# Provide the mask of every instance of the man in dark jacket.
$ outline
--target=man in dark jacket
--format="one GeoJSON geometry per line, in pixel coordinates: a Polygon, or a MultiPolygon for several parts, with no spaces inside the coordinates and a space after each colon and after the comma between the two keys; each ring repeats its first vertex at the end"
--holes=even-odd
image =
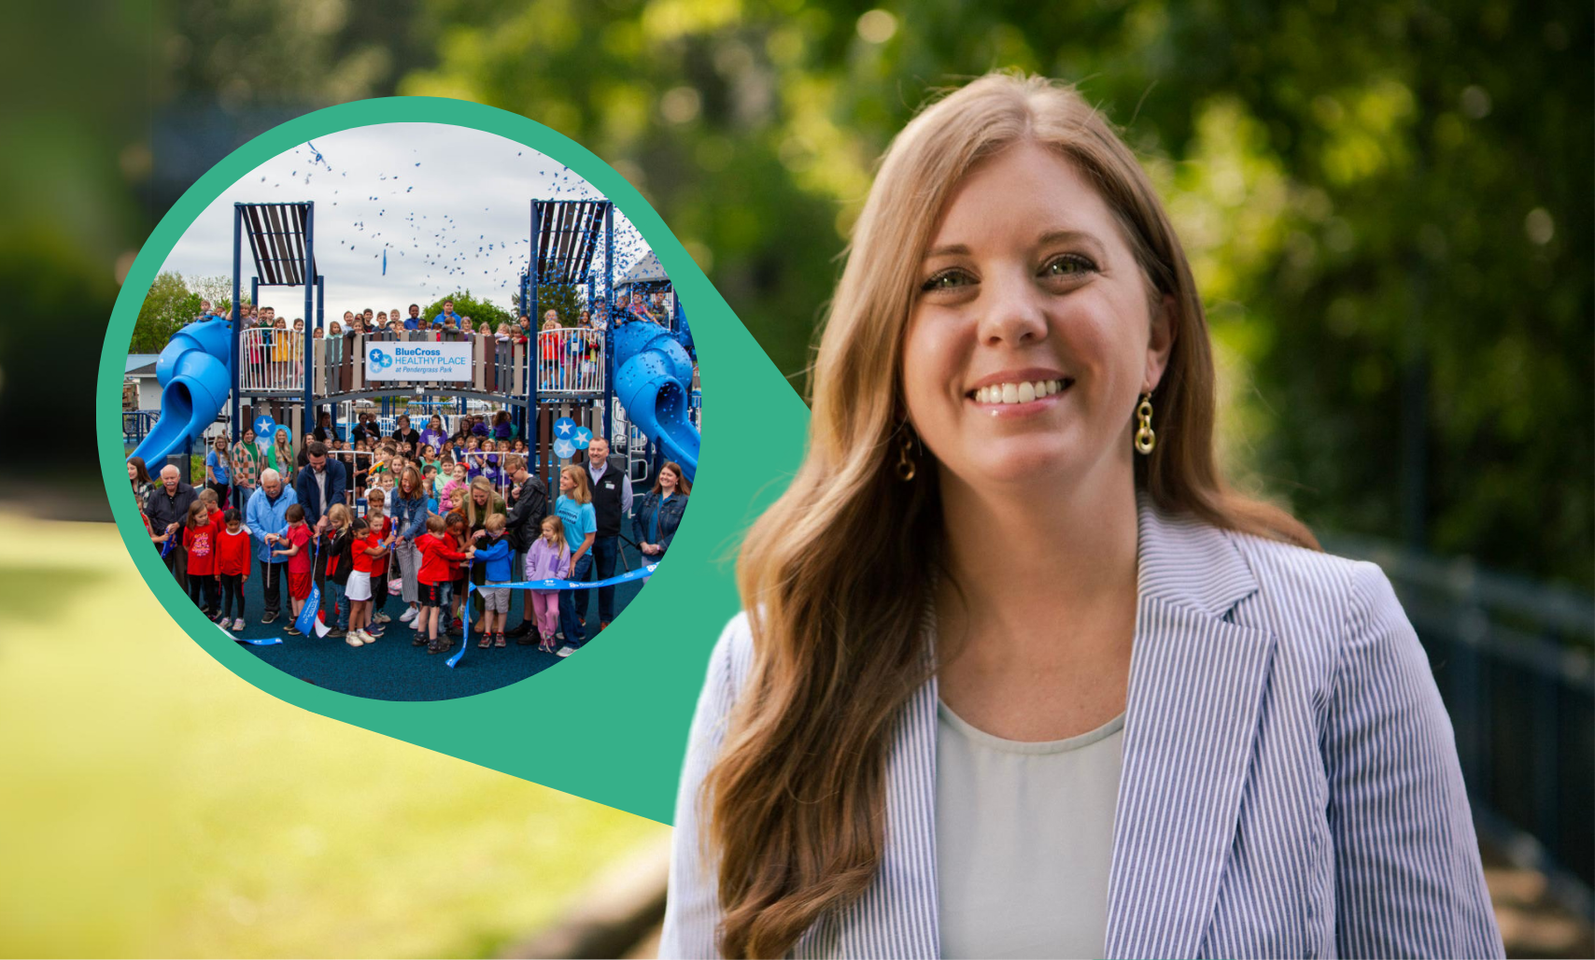
{"type": "Polygon", "coordinates": [[[324,529],[322,521],[331,505],[344,502],[347,485],[347,477],[342,463],[328,458],[326,445],[318,441],[314,441],[305,446],[307,464],[300,470],[294,485],[297,501],[305,510],[307,523],[316,529],[324,529]]]}
{"type": "MultiPolygon", "coordinates": [[[[588,448],[588,468],[593,506],[596,514],[597,531],[592,550],[593,557],[592,574],[594,581],[613,577],[620,554],[620,535],[624,520],[631,515],[633,492],[624,458],[616,457],[611,461],[609,443],[602,438],[594,438],[588,448]]],[[[612,585],[598,588],[599,624],[597,630],[588,630],[589,637],[605,628],[614,617],[616,588],[612,585]]],[[[590,590],[577,591],[575,601],[576,611],[584,624],[588,610],[590,590]]]]}
{"type": "MultiPolygon", "coordinates": [[[[522,554],[529,549],[541,535],[541,524],[547,514],[548,500],[546,485],[542,480],[529,472],[524,457],[511,455],[505,461],[512,485],[506,498],[509,504],[506,519],[506,536],[516,554],[522,554]]],[[[505,634],[528,644],[535,625],[532,603],[531,590],[523,591],[522,623],[505,634]]],[[[517,561],[516,574],[523,569],[523,561],[517,561]]]]}
{"type": "Polygon", "coordinates": [[[164,561],[177,580],[183,584],[186,570],[186,556],[182,540],[182,527],[186,522],[190,506],[196,501],[197,493],[191,485],[181,480],[181,471],[176,465],[168,464],[160,470],[160,486],[151,491],[144,507],[153,530],[174,534],[172,548],[168,551],[164,561]]]}

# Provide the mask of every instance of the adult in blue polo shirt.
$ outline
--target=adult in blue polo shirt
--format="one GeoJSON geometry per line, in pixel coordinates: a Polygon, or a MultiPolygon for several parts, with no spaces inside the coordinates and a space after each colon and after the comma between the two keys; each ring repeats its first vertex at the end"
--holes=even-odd
{"type": "Polygon", "coordinates": [[[409,316],[402,321],[403,328],[407,330],[415,330],[419,329],[421,325],[420,310],[419,305],[412,303],[409,307],[409,316]]]}
{"type": "Polygon", "coordinates": [[[442,312],[433,318],[432,327],[452,327],[458,329],[460,317],[454,311],[454,305],[452,300],[444,300],[442,312]]]}
{"type": "Polygon", "coordinates": [[[283,480],[278,471],[269,468],[261,472],[257,492],[249,498],[245,508],[245,522],[253,537],[255,558],[260,565],[264,600],[264,613],[261,623],[270,623],[279,617],[287,557],[273,555],[273,550],[280,546],[279,539],[287,533],[286,509],[299,501],[297,495],[283,480]]]}

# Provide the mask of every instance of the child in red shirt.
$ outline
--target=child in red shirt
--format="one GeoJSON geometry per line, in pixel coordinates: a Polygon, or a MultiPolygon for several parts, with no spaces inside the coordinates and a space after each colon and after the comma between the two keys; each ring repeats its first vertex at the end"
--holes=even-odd
{"type": "Polygon", "coordinates": [[[202,501],[197,500],[190,506],[183,534],[183,545],[187,553],[187,580],[190,599],[209,617],[215,616],[215,572],[214,561],[215,539],[218,529],[202,501]]]}
{"type": "Polygon", "coordinates": [[[369,626],[373,595],[371,584],[375,577],[375,568],[379,560],[385,565],[387,552],[392,541],[381,538],[372,528],[368,519],[360,518],[353,521],[352,528],[353,541],[351,546],[352,568],[346,586],[346,594],[351,604],[349,634],[364,643],[371,643],[381,635],[381,629],[369,626]]]}
{"type": "Polygon", "coordinates": [[[244,629],[245,601],[243,586],[249,574],[251,538],[243,527],[241,514],[237,509],[229,508],[223,513],[223,526],[216,536],[215,559],[215,573],[220,595],[220,612],[217,622],[226,628],[230,613],[236,606],[236,613],[231,625],[235,631],[244,629]]]}
{"type": "Polygon", "coordinates": [[[289,545],[286,549],[272,550],[273,556],[288,556],[287,569],[290,603],[293,612],[283,631],[292,635],[301,635],[295,624],[310,594],[312,585],[312,557],[309,546],[312,536],[311,530],[305,522],[305,513],[302,505],[296,503],[286,507],[285,518],[289,525],[282,539],[289,545]]]}
{"type": "MultiPolygon", "coordinates": [[[[391,553],[386,551],[381,556],[373,558],[371,577],[371,610],[370,621],[375,624],[385,624],[391,622],[391,617],[382,610],[389,596],[388,575],[391,553]]],[[[385,514],[386,492],[380,488],[374,488],[368,492],[368,509],[366,518],[371,526],[372,533],[380,539],[388,539],[392,522],[385,514]]],[[[394,460],[402,459],[395,456],[394,460]]]]}
{"type": "Polygon", "coordinates": [[[446,535],[447,525],[443,518],[434,514],[429,516],[426,523],[427,533],[416,538],[415,545],[423,557],[418,573],[420,613],[415,620],[416,633],[413,645],[427,644],[429,654],[440,653],[445,647],[438,641],[438,626],[439,614],[448,590],[447,584],[453,579],[452,568],[474,554],[474,548],[457,549],[458,541],[453,537],[446,535]]]}

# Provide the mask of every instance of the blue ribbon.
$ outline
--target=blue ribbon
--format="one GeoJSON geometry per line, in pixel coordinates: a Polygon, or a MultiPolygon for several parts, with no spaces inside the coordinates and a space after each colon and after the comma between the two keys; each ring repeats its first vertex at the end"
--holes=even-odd
{"type": "MultiPolygon", "coordinates": [[[[314,540],[312,566],[312,590],[295,622],[295,628],[307,637],[314,636],[314,626],[321,604],[321,592],[318,584],[314,584],[314,574],[319,557],[319,537],[314,540]]],[[[285,568],[281,575],[288,573],[285,568]]],[[[286,561],[281,565],[286,568],[286,561]]],[[[334,618],[334,628],[337,623],[334,618]]]]}
{"type": "Polygon", "coordinates": [[[467,590],[506,589],[564,590],[592,589],[645,579],[654,573],[657,561],[626,573],[597,581],[575,581],[560,579],[547,579],[536,581],[527,581],[478,585],[472,583],[467,590]]]}
{"type": "Polygon", "coordinates": [[[474,555],[467,563],[467,596],[462,607],[462,631],[463,637],[461,650],[446,660],[447,667],[454,668],[459,660],[463,657],[470,640],[470,624],[471,614],[469,600],[469,594],[474,585],[470,583],[470,571],[474,566],[474,555]]]}
{"type": "Polygon", "coordinates": [[[271,645],[280,644],[284,641],[280,638],[251,639],[249,638],[239,637],[217,624],[217,626],[230,640],[247,643],[254,645],[271,645]]]}
{"type": "MultiPolygon", "coordinates": [[[[657,561],[617,576],[598,581],[577,581],[554,579],[478,585],[467,582],[467,602],[462,610],[463,638],[461,650],[446,661],[452,669],[462,657],[469,645],[470,635],[470,610],[468,600],[470,592],[491,589],[516,589],[561,590],[592,589],[645,579],[651,576],[657,565],[657,561]]],[[[470,563],[474,567],[474,557],[470,563]]]]}

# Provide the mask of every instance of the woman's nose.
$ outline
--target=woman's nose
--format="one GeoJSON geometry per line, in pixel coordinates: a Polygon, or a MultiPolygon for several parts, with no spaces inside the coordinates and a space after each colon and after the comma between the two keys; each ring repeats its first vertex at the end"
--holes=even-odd
{"type": "Polygon", "coordinates": [[[1044,339],[1047,333],[1047,322],[1040,293],[1025,270],[1010,270],[990,273],[983,284],[979,336],[985,345],[1016,345],[1033,343],[1044,339]]]}

